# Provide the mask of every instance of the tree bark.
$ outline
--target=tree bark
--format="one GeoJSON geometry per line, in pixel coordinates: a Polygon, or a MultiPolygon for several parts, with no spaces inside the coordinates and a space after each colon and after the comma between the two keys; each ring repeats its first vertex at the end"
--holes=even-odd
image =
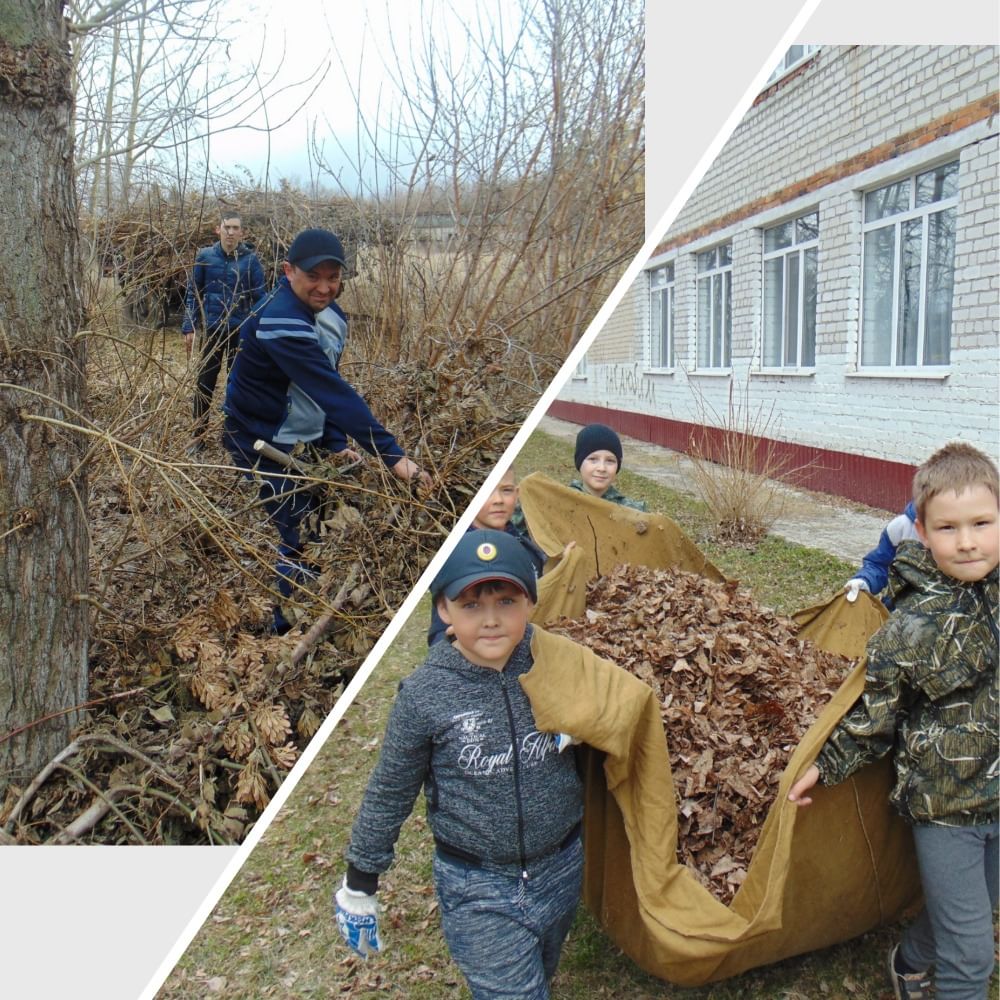
{"type": "Polygon", "coordinates": [[[0,206],[0,380],[0,794],[11,782],[21,786],[66,744],[79,715],[71,712],[32,726],[34,721],[87,700],[87,631],[88,547],[83,436],[35,418],[79,424],[85,399],[84,340],[74,338],[82,324],[76,194],[73,183],[71,66],[62,0],[8,0],[0,5],[0,206]]]}

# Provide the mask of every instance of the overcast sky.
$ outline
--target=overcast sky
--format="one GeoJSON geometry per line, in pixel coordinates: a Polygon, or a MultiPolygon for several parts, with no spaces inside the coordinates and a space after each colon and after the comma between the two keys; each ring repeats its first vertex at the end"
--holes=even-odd
{"type": "MultiPolygon", "coordinates": [[[[236,848],[62,848],[58,850],[7,847],[0,851],[0,868],[5,904],[0,910],[0,936],[11,959],[4,969],[5,996],[135,1000],[170,949],[184,946],[178,938],[192,917],[205,918],[203,899],[222,875],[225,882],[241,861],[236,848]]],[[[681,147],[697,157],[744,93],[755,66],[764,61],[790,18],[777,10],[782,4],[748,4],[743,0],[718,0],[711,4],[672,4],[667,0],[647,0],[651,14],[660,13],[647,43],[647,134],[651,139],[647,170],[649,195],[665,207],[689,168],[682,164],[667,171],[681,147]],[[733,68],[745,56],[741,82],[733,68]],[[744,9],[751,17],[745,24],[738,19],[744,9]],[[660,158],[651,163],[654,145],[660,158]]],[[[850,43],[893,42],[897,43],[998,42],[996,0],[881,0],[825,0],[798,41],[850,43]]],[[[266,16],[270,45],[276,45],[284,20],[291,48],[285,62],[292,79],[327,54],[331,28],[349,64],[358,67],[362,30],[369,22],[385,23],[382,0],[341,5],[315,0],[286,0],[266,16]]],[[[306,120],[298,120],[272,136],[272,176],[309,172],[301,152],[306,142],[306,120]]],[[[337,129],[353,129],[354,103],[340,88],[341,75],[333,75],[310,104],[305,115],[326,113],[337,129]]],[[[262,166],[266,159],[260,138],[245,132],[213,143],[212,160],[262,166]]],[[[390,0],[391,15],[398,27],[409,21],[417,0],[390,0]]],[[[380,59],[363,61],[373,98],[382,74],[380,59]]],[[[231,49],[232,59],[248,58],[255,49],[246,30],[240,45],[231,49]]],[[[251,29],[257,21],[247,5],[239,5],[251,29]]],[[[475,10],[474,0],[456,0],[475,10]]],[[[277,118],[276,101],[268,109],[277,118]]]]}
{"type": "MultiPolygon", "coordinates": [[[[345,5],[313,0],[296,0],[272,7],[264,17],[252,17],[230,27],[236,40],[229,50],[234,61],[250,64],[264,46],[263,77],[278,69],[280,84],[292,85],[326,68],[326,78],[310,96],[310,85],[295,87],[268,100],[265,114],[255,116],[255,127],[271,126],[270,136],[247,128],[215,134],[210,141],[209,166],[226,169],[245,168],[257,179],[268,173],[272,186],[281,177],[307,185],[316,169],[309,156],[310,137],[314,128],[328,159],[352,181],[351,165],[358,161],[358,119],[383,121],[401,104],[392,80],[406,71],[405,61],[393,53],[420,49],[429,31],[442,51],[449,46],[459,59],[466,30],[448,0],[361,0],[345,5]],[[338,150],[341,145],[348,151],[347,157],[338,150]]],[[[466,19],[471,13],[495,21],[514,4],[488,0],[456,0],[466,19]]]]}
{"type": "MultiPolygon", "coordinates": [[[[207,162],[214,169],[246,168],[255,180],[267,176],[272,185],[283,177],[306,186],[317,171],[308,154],[310,136],[314,127],[334,168],[344,171],[346,187],[355,182],[351,164],[358,162],[358,114],[369,122],[382,121],[401,104],[385,66],[398,76],[401,60],[393,54],[392,41],[401,53],[420,46],[429,33],[443,50],[450,45],[459,56],[464,32],[462,19],[486,18],[494,22],[517,5],[511,0],[360,0],[344,5],[318,0],[298,0],[278,5],[259,0],[255,15],[252,0],[245,0],[246,19],[227,27],[236,40],[229,50],[233,61],[249,65],[264,45],[264,72],[278,70],[278,82],[288,86],[327,66],[325,80],[311,96],[301,87],[271,98],[255,121],[256,127],[272,126],[270,136],[247,128],[212,136],[207,162]],[[338,151],[338,143],[350,151],[346,157],[338,151]]],[[[949,43],[997,41],[999,9],[991,0],[951,0],[948,18],[928,17],[910,0],[888,0],[875,12],[867,0],[823,0],[807,24],[801,40],[817,43],[949,43]]],[[[725,52],[717,38],[706,46],[690,44],[692,38],[665,0],[648,0],[647,75],[651,93],[676,94],[669,80],[702,78],[707,66],[725,65],[727,74],[738,76],[737,88],[745,86],[767,56],[767,37],[725,52]],[[710,51],[726,58],[705,61],[710,51]]],[[[705,146],[709,134],[700,134],[704,118],[716,129],[716,109],[700,108],[700,100],[667,100],[659,116],[647,120],[651,177],[662,173],[656,164],[671,165],[678,135],[689,137],[691,146],[705,146]]],[[[789,9],[786,14],[769,13],[774,43],[804,0],[780,1],[773,6],[789,9]]],[[[730,25],[748,11],[742,3],[729,9],[730,25]]]]}

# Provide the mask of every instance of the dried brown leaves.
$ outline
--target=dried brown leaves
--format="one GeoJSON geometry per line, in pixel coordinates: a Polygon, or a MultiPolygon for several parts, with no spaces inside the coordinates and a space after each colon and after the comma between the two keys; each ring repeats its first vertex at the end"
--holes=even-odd
{"type": "Polygon", "coordinates": [[[560,623],[551,630],[566,634],[648,682],[660,700],[678,803],[678,856],[721,901],[728,903],[745,878],[760,829],[775,798],[777,785],[793,750],[850,669],[851,663],[796,637],[796,623],[763,608],[734,583],[717,583],[680,571],[621,566],[611,574],[590,583],[585,620],[560,623]]]}
{"type": "Polygon", "coordinates": [[[86,716],[69,756],[52,769],[11,820],[11,810],[24,789],[11,788],[0,819],[21,844],[53,841],[70,829],[77,843],[222,843],[241,840],[331,708],[456,519],[511,439],[534,396],[499,376],[493,361],[468,352],[436,370],[359,366],[350,374],[377,413],[436,480],[432,494],[420,497],[373,459],[347,476],[334,459],[311,466],[325,501],[315,523],[317,538],[306,553],[319,572],[285,612],[306,626],[331,608],[331,599],[353,570],[357,578],[321,644],[294,665],[289,657],[299,635],[279,638],[265,634],[272,606],[276,532],[268,526],[253,484],[237,476],[221,446],[211,441],[196,463],[177,455],[178,443],[186,440],[190,397],[133,380],[127,406],[108,379],[94,380],[95,408],[121,419],[114,437],[126,440],[132,451],[117,446],[94,454],[90,510],[93,611],[89,695],[97,703],[86,716]]]}

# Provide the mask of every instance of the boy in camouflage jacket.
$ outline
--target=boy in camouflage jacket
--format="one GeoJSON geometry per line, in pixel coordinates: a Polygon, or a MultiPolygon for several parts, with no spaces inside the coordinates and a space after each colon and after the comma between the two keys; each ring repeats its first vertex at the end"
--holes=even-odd
{"type": "MultiPolygon", "coordinates": [[[[614,484],[622,465],[623,451],[621,440],[613,429],[603,424],[591,424],[584,427],[578,432],[575,443],[574,463],[580,474],[580,479],[572,479],[568,487],[611,503],[644,512],[648,509],[646,501],[630,498],[619,491],[614,484]]],[[[518,503],[510,519],[510,531],[522,540],[531,540],[530,533],[523,511],[518,503]]]]}
{"type": "Polygon", "coordinates": [[[571,480],[569,487],[615,504],[642,511],[647,511],[647,502],[630,498],[621,493],[614,484],[622,465],[623,450],[620,438],[612,428],[602,424],[590,424],[581,429],[577,436],[575,444],[574,464],[580,473],[580,479],[571,480]]]}
{"type": "Polygon", "coordinates": [[[918,471],[914,481],[918,533],[922,543],[902,541],[890,571],[890,589],[897,610],[869,642],[865,693],[831,734],[815,762],[793,786],[788,797],[802,806],[812,801],[804,794],[819,781],[828,786],[842,781],[868,763],[892,752],[897,776],[889,801],[912,826],[926,907],[889,954],[889,972],[897,999],[929,997],[930,967],[934,966],[937,1000],[985,1000],[994,962],[993,914],[998,896],[998,562],[1000,558],[997,468],[989,458],[965,443],[953,443],[936,452],[918,471]]]}

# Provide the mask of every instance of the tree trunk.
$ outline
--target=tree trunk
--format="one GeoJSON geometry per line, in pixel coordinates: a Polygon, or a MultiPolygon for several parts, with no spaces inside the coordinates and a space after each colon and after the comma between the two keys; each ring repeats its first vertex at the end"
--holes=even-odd
{"type": "Polygon", "coordinates": [[[73,339],[82,322],[76,193],[73,184],[71,67],[62,0],[6,0],[0,4],[0,206],[0,381],[0,794],[11,783],[21,785],[64,746],[80,715],[63,711],[85,701],[87,681],[87,636],[88,542],[86,522],[86,483],[81,467],[85,446],[83,436],[37,418],[80,424],[85,388],[83,341],[73,339]]]}

